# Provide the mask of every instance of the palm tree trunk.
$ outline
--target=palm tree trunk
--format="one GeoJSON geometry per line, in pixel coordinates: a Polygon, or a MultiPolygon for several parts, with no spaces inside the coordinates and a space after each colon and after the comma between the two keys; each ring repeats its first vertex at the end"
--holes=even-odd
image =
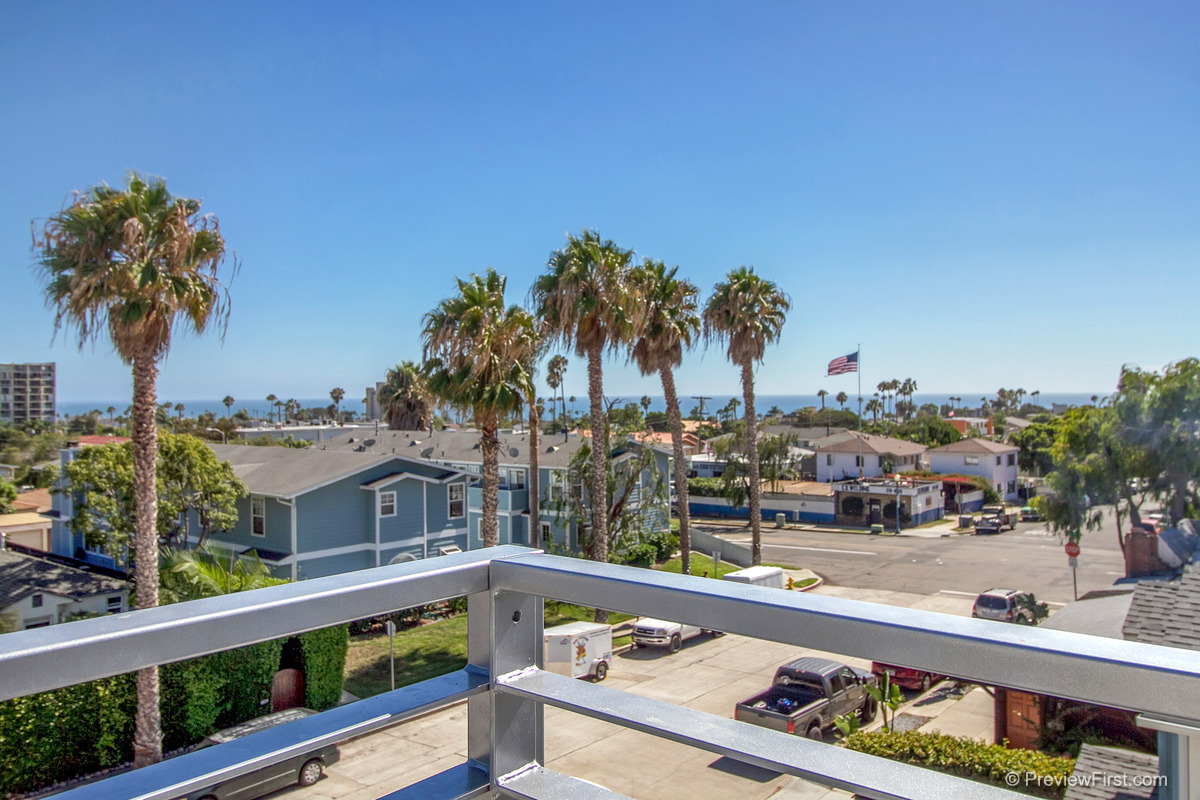
{"type": "MultiPolygon", "coordinates": [[[[154,354],[147,351],[136,355],[133,361],[133,380],[134,384],[132,445],[134,472],[134,558],[137,606],[140,610],[158,606],[158,562],[156,468],[157,446],[156,411],[156,384],[157,368],[154,354]]],[[[135,766],[140,767],[159,762],[162,758],[159,675],[157,666],[138,670],[136,678],[137,707],[135,721],[134,746],[135,766]]]]}
{"type": "Polygon", "coordinates": [[[498,455],[497,420],[494,414],[480,415],[477,410],[476,417],[480,420],[481,434],[482,470],[482,515],[480,525],[480,534],[484,547],[495,547],[498,543],[498,455]]]}
{"type": "Polygon", "coordinates": [[[671,430],[674,462],[674,474],[679,521],[680,550],[683,574],[690,574],[690,558],[691,550],[689,525],[690,519],[686,463],[683,448],[683,435],[681,415],[672,370],[665,366],[660,372],[671,430]]]}
{"type": "Polygon", "coordinates": [[[530,448],[529,461],[529,476],[527,484],[529,495],[530,524],[529,539],[530,545],[534,547],[540,547],[540,491],[539,432],[540,422],[535,395],[531,394],[529,398],[529,417],[530,425],[529,444],[530,448]]]}
{"type": "MultiPolygon", "coordinates": [[[[607,561],[608,553],[607,514],[607,441],[604,412],[602,381],[602,363],[603,351],[602,344],[597,343],[588,352],[588,374],[590,413],[590,421],[592,432],[591,456],[592,460],[592,496],[587,498],[590,508],[591,529],[590,534],[590,559],[603,563],[607,561]]],[[[597,607],[595,617],[596,623],[607,623],[608,611],[597,607]]]]}
{"type": "Polygon", "coordinates": [[[753,364],[748,359],[742,366],[742,375],[745,428],[749,483],[748,490],[750,523],[752,535],[752,565],[757,566],[761,564],[761,498],[760,469],[757,444],[757,420],[756,422],[753,364]]]}

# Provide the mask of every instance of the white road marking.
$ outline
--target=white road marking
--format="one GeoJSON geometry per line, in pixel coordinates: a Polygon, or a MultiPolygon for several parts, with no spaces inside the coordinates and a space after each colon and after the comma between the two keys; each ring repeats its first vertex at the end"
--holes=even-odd
{"type": "MultiPolygon", "coordinates": [[[[800,546],[794,546],[774,544],[764,542],[762,547],[820,552],[877,556],[877,552],[852,550],[823,548],[800,546]]],[[[726,539],[726,541],[742,544],[752,543],[751,539],[738,540],[730,539],[726,539]]]]}
{"type": "Polygon", "coordinates": [[[974,597],[978,596],[979,592],[968,592],[952,590],[946,590],[942,589],[944,590],[939,590],[938,594],[947,594],[974,597]]]}

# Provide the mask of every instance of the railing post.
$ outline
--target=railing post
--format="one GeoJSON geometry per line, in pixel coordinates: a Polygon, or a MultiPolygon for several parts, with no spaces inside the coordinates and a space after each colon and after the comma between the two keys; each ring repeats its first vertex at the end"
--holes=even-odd
{"type": "MultiPolygon", "coordinates": [[[[492,591],[468,596],[468,660],[471,668],[487,670],[493,687],[497,676],[519,670],[541,665],[543,640],[543,603],[541,597],[509,591],[492,591]]],[[[496,779],[535,762],[544,762],[543,706],[539,701],[498,693],[494,690],[468,700],[468,756],[471,761],[487,770],[496,797],[496,779]]]]}
{"type": "Polygon", "coordinates": [[[1200,728],[1191,723],[1160,719],[1144,715],[1137,715],[1138,726],[1157,731],[1159,774],[1164,782],[1158,788],[1158,800],[1200,800],[1200,728]]]}

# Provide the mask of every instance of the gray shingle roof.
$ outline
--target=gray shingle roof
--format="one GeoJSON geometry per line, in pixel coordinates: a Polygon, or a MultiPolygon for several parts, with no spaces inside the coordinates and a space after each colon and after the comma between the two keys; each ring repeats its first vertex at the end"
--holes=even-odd
{"type": "Polygon", "coordinates": [[[295,496],[396,458],[392,455],[345,452],[329,452],[313,449],[297,449],[282,447],[262,447],[243,445],[216,445],[211,446],[220,461],[228,461],[252,494],[286,498],[295,496]]]}
{"type": "Polygon", "coordinates": [[[1012,445],[997,443],[990,440],[979,438],[967,438],[950,444],[931,449],[929,453],[958,453],[981,454],[1000,454],[1019,451],[1018,447],[1012,445]]]}
{"type": "MultiPolygon", "coordinates": [[[[341,453],[354,453],[361,450],[359,454],[394,455],[429,461],[467,464],[482,463],[482,455],[479,448],[479,433],[475,431],[408,431],[383,430],[376,433],[352,432],[315,445],[311,450],[341,453]]],[[[539,437],[539,465],[544,468],[566,468],[585,440],[573,435],[565,439],[561,434],[551,435],[544,434],[539,437]]],[[[529,466],[529,433],[501,433],[500,435],[500,466],[529,466]]]]}
{"type": "Polygon", "coordinates": [[[1154,800],[1158,797],[1157,788],[1147,785],[1136,786],[1135,783],[1152,784],[1151,778],[1158,775],[1158,758],[1152,755],[1113,747],[1085,744],[1081,747],[1074,771],[1075,783],[1067,788],[1063,800],[1154,800]]]}
{"type": "MultiPolygon", "coordinates": [[[[921,455],[929,449],[925,445],[889,437],[861,434],[862,442],[862,452],[871,454],[904,456],[909,455],[921,455]]],[[[812,443],[817,452],[830,452],[859,453],[858,433],[835,435],[812,443]]]]}
{"type": "Polygon", "coordinates": [[[1200,651],[1200,573],[1193,568],[1185,571],[1179,580],[1164,582],[1141,582],[1135,591],[1123,628],[1124,637],[1128,640],[1200,651]]]}
{"type": "Polygon", "coordinates": [[[77,601],[89,596],[125,591],[129,585],[127,581],[52,562],[48,560],[7,549],[0,551],[0,608],[5,608],[35,593],[46,593],[68,598],[77,601]]]}
{"type": "Polygon", "coordinates": [[[1128,591],[1124,593],[1089,599],[1085,598],[1068,604],[1041,623],[1040,628],[1072,632],[1117,639],[1123,639],[1123,626],[1128,614],[1133,596],[1132,592],[1128,591]]]}

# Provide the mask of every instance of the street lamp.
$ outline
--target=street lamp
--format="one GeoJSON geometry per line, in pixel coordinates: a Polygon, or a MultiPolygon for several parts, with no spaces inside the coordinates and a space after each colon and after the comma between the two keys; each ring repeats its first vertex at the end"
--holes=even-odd
{"type": "Polygon", "coordinates": [[[901,532],[901,523],[900,519],[901,511],[901,495],[902,491],[897,478],[897,486],[895,490],[896,496],[895,510],[896,524],[896,532],[898,536],[901,532]]]}
{"type": "Polygon", "coordinates": [[[211,427],[207,427],[205,432],[214,432],[219,433],[222,437],[222,443],[227,445],[227,437],[226,433],[222,430],[218,428],[211,427]]]}

